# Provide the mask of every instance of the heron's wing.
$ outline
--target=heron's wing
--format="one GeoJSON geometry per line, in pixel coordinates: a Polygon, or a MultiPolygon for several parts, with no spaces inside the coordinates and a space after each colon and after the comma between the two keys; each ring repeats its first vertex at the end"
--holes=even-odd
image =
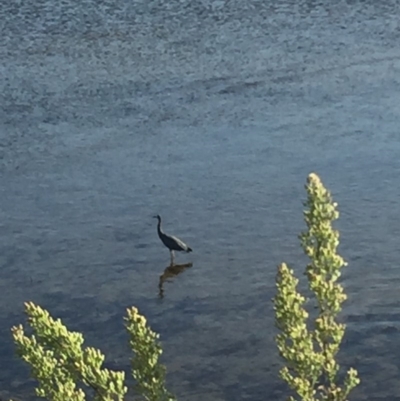
{"type": "Polygon", "coordinates": [[[170,236],[175,242],[178,246],[182,248],[182,250],[186,250],[185,251],[189,248],[188,247],[183,241],[178,238],[174,236],[170,236]]]}

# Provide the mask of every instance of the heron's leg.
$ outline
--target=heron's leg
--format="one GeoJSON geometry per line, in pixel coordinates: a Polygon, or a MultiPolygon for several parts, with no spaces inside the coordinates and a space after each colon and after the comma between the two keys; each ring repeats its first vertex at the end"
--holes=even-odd
{"type": "Polygon", "coordinates": [[[174,251],[172,250],[170,250],[171,260],[171,267],[173,265],[174,261],[174,251]]]}

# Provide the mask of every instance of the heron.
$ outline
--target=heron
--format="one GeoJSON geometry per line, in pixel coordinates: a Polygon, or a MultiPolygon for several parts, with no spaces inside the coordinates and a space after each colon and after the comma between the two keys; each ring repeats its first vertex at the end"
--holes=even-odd
{"type": "Polygon", "coordinates": [[[174,259],[174,251],[183,251],[188,253],[193,251],[192,250],[192,249],[181,240],[177,237],[168,235],[164,233],[161,227],[161,215],[157,215],[153,217],[158,219],[157,229],[158,235],[163,244],[170,250],[171,260],[171,265],[173,265],[174,259]]]}

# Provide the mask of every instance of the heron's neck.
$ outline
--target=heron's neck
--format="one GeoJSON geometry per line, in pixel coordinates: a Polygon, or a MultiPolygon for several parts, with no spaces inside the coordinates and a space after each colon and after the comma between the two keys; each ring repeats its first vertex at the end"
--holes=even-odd
{"type": "Polygon", "coordinates": [[[157,225],[157,229],[158,233],[163,233],[163,232],[161,228],[161,220],[159,220],[157,225]]]}

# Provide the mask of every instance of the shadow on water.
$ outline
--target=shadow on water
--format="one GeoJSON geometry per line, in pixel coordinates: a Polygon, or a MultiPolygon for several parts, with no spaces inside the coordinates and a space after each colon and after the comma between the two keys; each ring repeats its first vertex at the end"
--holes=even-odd
{"type": "Polygon", "coordinates": [[[159,282],[159,296],[160,298],[164,298],[164,284],[168,279],[172,279],[173,277],[177,276],[183,272],[188,268],[192,267],[194,263],[188,263],[184,264],[172,264],[166,267],[163,273],[160,277],[159,282]]]}

